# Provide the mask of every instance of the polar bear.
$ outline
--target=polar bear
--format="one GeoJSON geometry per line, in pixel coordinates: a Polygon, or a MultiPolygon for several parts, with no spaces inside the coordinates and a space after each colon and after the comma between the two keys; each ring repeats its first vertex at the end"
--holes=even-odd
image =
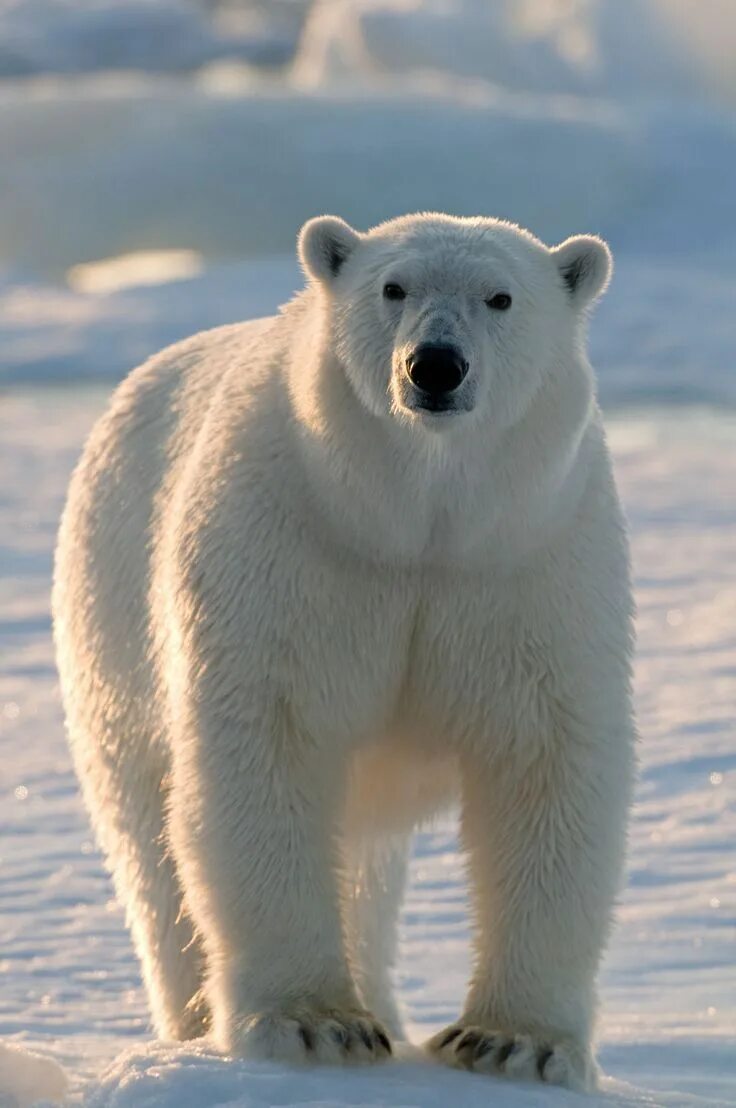
{"type": "Polygon", "coordinates": [[[630,694],[632,615],[627,540],[585,349],[586,316],[610,277],[610,253],[600,238],[579,235],[552,249],[516,225],[493,219],[423,214],[399,218],[361,234],[334,216],[308,221],[298,240],[308,286],[275,317],[209,331],[162,352],[127,378],[93,431],[72,481],[60,531],[54,586],[55,636],[70,739],[84,794],[133,932],[157,1032],[172,1039],[211,1033],[220,1049],[247,1058],[344,1063],[385,1059],[402,1029],[390,982],[408,839],[413,828],[458,797],[476,927],[474,969],[461,1016],[426,1047],[451,1066],[583,1088],[594,1085],[595,978],[619,885],[632,780],[634,732],[630,694]]]}

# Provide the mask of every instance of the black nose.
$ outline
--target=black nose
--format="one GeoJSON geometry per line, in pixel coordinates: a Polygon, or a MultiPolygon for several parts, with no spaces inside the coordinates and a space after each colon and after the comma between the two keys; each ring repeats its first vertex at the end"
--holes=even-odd
{"type": "Polygon", "coordinates": [[[468,371],[468,364],[456,347],[450,345],[428,344],[420,344],[407,359],[407,372],[410,379],[417,388],[435,396],[455,390],[462,382],[468,371]]]}

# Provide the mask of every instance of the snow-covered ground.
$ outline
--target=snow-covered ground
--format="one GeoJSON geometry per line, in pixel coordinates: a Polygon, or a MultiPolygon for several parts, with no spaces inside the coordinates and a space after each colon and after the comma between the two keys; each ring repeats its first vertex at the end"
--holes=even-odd
{"type": "MultiPolygon", "coordinates": [[[[303,219],[329,209],[363,226],[417,207],[502,215],[526,224],[550,242],[583,230],[608,236],[618,261],[613,287],[597,311],[590,336],[621,486],[632,524],[639,613],[637,684],[642,763],[627,886],[603,977],[601,1037],[606,1102],[614,1106],[736,1104],[736,737],[736,312],[736,75],[736,8],[731,0],[317,0],[235,0],[0,0],[0,795],[0,1107],[62,1096],[59,1074],[16,1048],[36,1049],[64,1066],[73,1099],[99,1108],[263,1108],[267,1105],[386,1105],[422,1108],[495,1103],[521,1108],[587,1103],[557,1091],[517,1088],[408,1061],[382,1071],[294,1074],[151,1044],[137,964],[86,822],[65,747],[50,638],[48,592],[54,534],[70,468],[113,382],[154,349],[203,327],[271,311],[299,285],[292,242],[303,219]]],[[[456,1014],[467,971],[468,920],[453,820],[418,836],[404,920],[399,984],[413,1041],[418,1043],[456,1014]]]]}
{"type": "MultiPolygon", "coordinates": [[[[607,420],[621,488],[632,525],[639,615],[637,684],[642,770],[633,824],[628,884],[620,906],[618,928],[603,972],[602,1063],[617,1083],[606,1090],[612,1104],[683,1105],[736,1103],[736,994],[733,963],[736,902],[734,691],[736,683],[736,415],[679,409],[646,414],[623,410],[607,420]]],[[[0,704],[2,807],[0,811],[0,1039],[45,1051],[66,1067],[75,1096],[87,1087],[94,1108],[262,1108],[266,1105],[402,1105],[424,1108],[492,1102],[518,1107],[585,1103],[574,1097],[505,1086],[492,1090],[479,1078],[417,1067],[368,1073],[298,1075],[219,1060],[193,1051],[152,1048],[138,971],[121,915],[88,830],[64,740],[50,635],[48,599],[53,538],[70,468],[107,393],[102,388],[77,388],[7,392],[0,407],[0,704]],[[125,1047],[135,1052],[99,1083],[100,1072],[125,1047]]],[[[455,1017],[468,968],[468,924],[461,862],[451,821],[418,836],[402,929],[402,955],[398,978],[412,1039],[418,1043],[455,1017]]]]}

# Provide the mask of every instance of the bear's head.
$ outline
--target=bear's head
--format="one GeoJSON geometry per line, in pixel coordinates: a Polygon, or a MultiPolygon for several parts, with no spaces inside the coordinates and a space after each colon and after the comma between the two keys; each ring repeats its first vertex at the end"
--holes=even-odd
{"type": "Polygon", "coordinates": [[[519,422],[542,387],[553,389],[556,376],[578,373],[583,392],[593,390],[584,349],[586,310],[607,286],[612,265],[609,247],[597,236],[576,236],[551,249],[516,225],[488,218],[458,218],[437,214],[419,214],[390,221],[362,234],[337,217],[325,216],[307,221],[298,238],[302,266],[323,300],[331,346],[358,399],[378,418],[398,420],[431,431],[478,427],[491,431],[503,430],[519,422]]]}

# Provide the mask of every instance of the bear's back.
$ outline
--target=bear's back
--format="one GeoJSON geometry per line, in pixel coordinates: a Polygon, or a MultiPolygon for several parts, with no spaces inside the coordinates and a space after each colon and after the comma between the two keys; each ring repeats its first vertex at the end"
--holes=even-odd
{"type": "Polygon", "coordinates": [[[261,336],[275,323],[274,317],[224,327],[198,334],[161,352],[131,373],[115,392],[108,407],[93,428],[71,482],[57,545],[53,607],[60,673],[73,731],[141,731],[141,720],[121,720],[120,716],[145,711],[156,716],[155,666],[151,666],[155,647],[151,624],[152,558],[162,528],[167,527],[166,508],[224,378],[233,371],[247,375],[261,336]],[[114,694],[101,703],[93,690],[103,688],[114,694]],[[85,719],[74,720],[75,704],[85,719]]]}

